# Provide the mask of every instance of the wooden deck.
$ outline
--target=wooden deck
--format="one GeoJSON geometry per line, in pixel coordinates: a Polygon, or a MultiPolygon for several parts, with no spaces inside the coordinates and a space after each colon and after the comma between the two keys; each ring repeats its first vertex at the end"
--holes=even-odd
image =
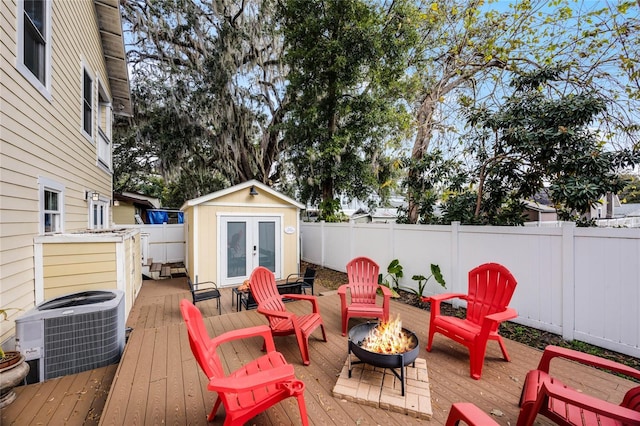
{"type": "MultiPolygon", "coordinates": [[[[17,400],[1,412],[0,424],[98,424],[105,425],[154,424],[207,424],[206,416],[213,406],[216,395],[206,390],[207,381],[192,356],[178,306],[180,299],[190,297],[184,277],[167,280],[146,281],[126,324],[133,328],[120,364],[19,388],[17,400]],[[113,377],[108,397],[105,391],[113,377]]],[[[318,298],[328,337],[328,342],[319,341],[320,331],[310,339],[311,366],[304,367],[294,337],[276,337],[276,346],[295,367],[297,377],[304,381],[307,387],[305,395],[310,425],[337,424],[384,425],[444,424],[451,404],[460,401],[472,401],[502,425],[514,425],[518,414],[518,399],[526,372],[536,367],[541,352],[513,341],[505,342],[513,361],[504,363],[497,343],[489,343],[482,380],[476,381],[469,377],[468,353],[465,348],[436,334],[432,353],[425,352],[429,313],[392,300],[391,313],[400,314],[404,327],[415,332],[420,341],[419,357],[426,359],[432,399],[433,417],[430,421],[334,398],[331,393],[347,355],[347,339],[340,334],[339,298],[335,292],[326,292],[318,298]]],[[[632,383],[618,377],[568,362],[556,362],[552,367],[553,373],[586,393],[618,403],[632,383]]],[[[223,289],[222,315],[218,316],[215,300],[198,303],[211,335],[267,322],[256,310],[236,312],[230,289],[223,289]]],[[[253,419],[250,423],[262,425],[300,424],[296,401],[289,398],[253,419]]],[[[260,354],[261,342],[254,338],[226,345],[222,357],[230,370],[260,354]]],[[[303,312],[308,308],[304,301],[286,304],[292,311],[303,312]]],[[[222,424],[225,411],[221,408],[213,424],[222,424]]],[[[545,418],[539,417],[540,424],[550,424],[545,418]]]]}

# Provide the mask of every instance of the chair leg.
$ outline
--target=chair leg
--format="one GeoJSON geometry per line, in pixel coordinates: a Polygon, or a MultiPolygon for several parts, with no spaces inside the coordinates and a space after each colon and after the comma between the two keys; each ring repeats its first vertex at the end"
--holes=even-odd
{"type": "Polygon", "coordinates": [[[303,363],[306,366],[310,364],[310,360],[308,348],[308,336],[304,336],[300,329],[296,329],[295,331],[297,342],[299,346],[300,351],[303,363]]]}
{"type": "Polygon", "coordinates": [[[217,411],[222,401],[220,397],[218,396],[210,413],[207,418],[208,422],[212,422],[214,419],[217,411]]]}
{"type": "Polygon", "coordinates": [[[301,419],[303,426],[308,426],[308,418],[304,396],[304,393],[300,393],[297,397],[297,398],[301,419]]]}
{"type": "Polygon", "coordinates": [[[434,328],[430,325],[429,329],[428,342],[426,348],[427,352],[430,352],[432,348],[433,339],[435,332],[434,328]]]}
{"type": "Polygon", "coordinates": [[[507,351],[503,339],[500,337],[502,336],[498,336],[497,340],[499,344],[502,351],[503,356],[506,361],[511,361],[507,351]]]}
{"type": "Polygon", "coordinates": [[[324,324],[320,324],[321,330],[323,337],[323,341],[327,342],[326,332],[325,331],[324,324]]]}
{"type": "Polygon", "coordinates": [[[346,334],[348,323],[349,318],[347,314],[343,312],[342,317],[342,336],[346,336],[346,334]]]}
{"type": "Polygon", "coordinates": [[[481,378],[484,361],[486,350],[486,341],[485,344],[478,346],[474,349],[469,348],[470,358],[470,375],[473,379],[478,380],[481,378]]]}

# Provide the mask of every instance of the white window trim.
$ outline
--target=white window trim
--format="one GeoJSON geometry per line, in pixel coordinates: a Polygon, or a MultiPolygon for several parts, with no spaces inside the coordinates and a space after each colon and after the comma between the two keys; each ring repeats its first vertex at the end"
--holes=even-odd
{"type": "Polygon", "coordinates": [[[64,233],[65,213],[65,205],[64,201],[65,197],[65,186],[56,181],[43,177],[39,177],[38,180],[39,202],[39,235],[45,235],[44,222],[44,210],[45,204],[44,195],[45,189],[59,193],[59,201],[58,199],[60,214],[60,229],[56,233],[64,233]]]}
{"type": "Polygon", "coordinates": [[[51,12],[52,12],[51,1],[46,1],[45,18],[46,22],[45,41],[45,85],[38,79],[24,63],[24,1],[17,1],[17,20],[18,26],[17,30],[16,57],[16,68],[30,84],[34,86],[48,101],[52,101],[51,88],[51,43],[52,39],[51,12]]]}
{"type": "Polygon", "coordinates": [[[89,197],[88,216],[88,222],[87,229],[101,230],[110,228],[110,210],[111,200],[101,195],[100,196],[98,201],[94,201],[89,197]],[[100,206],[101,204],[104,208],[104,222],[101,227],[99,226],[94,226],[94,206],[100,206]]]}
{"type": "Polygon", "coordinates": [[[90,142],[95,145],[96,129],[96,76],[88,65],[82,59],[81,63],[80,82],[80,132],[90,142]],[[91,80],[91,126],[92,134],[88,134],[84,129],[84,78],[85,70],[91,80]]]}

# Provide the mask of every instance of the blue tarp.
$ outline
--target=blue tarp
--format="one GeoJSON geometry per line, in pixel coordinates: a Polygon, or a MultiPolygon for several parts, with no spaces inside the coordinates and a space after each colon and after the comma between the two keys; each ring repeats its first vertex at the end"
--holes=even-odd
{"type": "MultiPolygon", "coordinates": [[[[164,210],[147,210],[147,222],[150,224],[158,224],[169,223],[169,212],[164,210]]],[[[177,223],[181,224],[184,223],[183,212],[174,212],[174,221],[175,219],[175,214],[177,214],[177,219],[178,219],[177,223]]]]}

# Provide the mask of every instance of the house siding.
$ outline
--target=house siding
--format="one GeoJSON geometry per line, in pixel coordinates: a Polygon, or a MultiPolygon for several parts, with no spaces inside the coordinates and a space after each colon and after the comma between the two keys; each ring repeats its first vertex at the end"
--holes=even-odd
{"type": "MultiPolygon", "coordinates": [[[[110,172],[97,165],[97,151],[95,139],[92,143],[81,133],[82,64],[91,70],[95,82],[100,81],[108,97],[110,92],[94,4],[91,0],[74,1],[54,0],[50,7],[51,55],[47,71],[50,75],[49,97],[45,96],[27,80],[17,67],[18,32],[18,6],[16,1],[0,1],[0,118],[0,261],[0,308],[12,307],[27,310],[36,303],[34,237],[38,236],[40,216],[38,179],[43,177],[64,186],[63,207],[65,232],[83,229],[88,227],[89,208],[84,191],[96,191],[110,199],[112,188],[112,177],[110,172]]],[[[21,312],[9,311],[10,321],[0,321],[0,344],[14,332],[13,320],[21,312]]],[[[94,110],[97,110],[98,88],[94,85],[93,98],[94,110]]],[[[94,140],[97,135],[98,121],[93,120],[94,140]]]]}

